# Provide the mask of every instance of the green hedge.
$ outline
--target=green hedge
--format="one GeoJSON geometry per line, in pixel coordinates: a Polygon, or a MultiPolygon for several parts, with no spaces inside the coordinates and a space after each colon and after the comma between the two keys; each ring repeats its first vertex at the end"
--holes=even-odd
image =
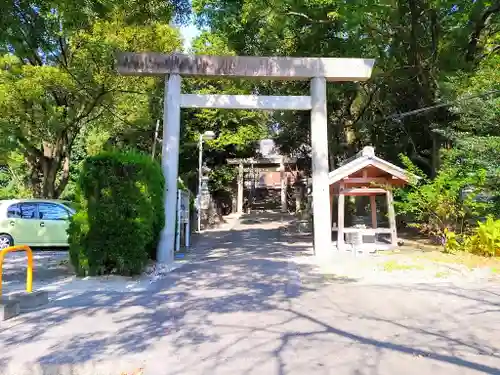
{"type": "Polygon", "coordinates": [[[106,152],[89,158],[84,162],[78,184],[78,192],[80,209],[72,219],[68,230],[71,261],[78,275],[95,275],[115,273],[123,275],[140,274],[148,260],[156,258],[156,249],[164,223],[163,197],[165,184],[160,165],[146,155],[134,153],[106,152]]]}

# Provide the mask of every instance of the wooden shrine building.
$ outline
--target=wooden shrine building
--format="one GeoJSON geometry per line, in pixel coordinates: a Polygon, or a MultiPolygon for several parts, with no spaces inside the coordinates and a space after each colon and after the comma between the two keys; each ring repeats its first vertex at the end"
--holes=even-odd
{"type": "Polygon", "coordinates": [[[258,195],[266,196],[271,192],[276,192],[280,194],[279,205],[284,213],[287,211],[287,188],[295,183],[297,173],[294,173],[296,159],[278,155],[271,155],[263,157],[240,159],[228,159],[227,164],[238,166],[237,187],[236,212],[242,213],[244,204],[244,196],[250,197],[247,201],[247,208],[251,209],[258,195]],[[262,194],[263,190],[268,194],[262,194]],[[261,194],[256,194],[259,190],[261,194]]]}
{"type": "Polygon", "coordinates": [[[329,173],[330,211],[332,218],[332,232],[337,232],[337,241],[336,246],[338,250],[345,250],[350,246],[354,251],[358,251],[355,246],[366,247],[363,239],[367,237],[371,239],[369,247],[374,250],[397,246],[397,231],[392,189],[394,187],[403,186],[409,182],[409,175],[405,170],[386,161],[376,156],[373,147],[368,146],[337,169],[329,173]],[[361,197],[369,197],[370,217],[370,226],[360,225],[347,228],[345,218],[346,212],[346,197],[361,197]],[[385,196],[385,207],[388,218],[388,227],[380,227],[377,218],[377,196],[385,196]],[[383,246],[375,244],[379,235],[385,235],[389,237],[389,241],[383,246]],[[357,243],[352,243],[353,236],[359,239],[357,243]]]}
{"type": "MultiPolygon", "coordinates": [[[[288,208],[287,192],[289,188],[297,188],[297,183],[301,178],[301,173],[297,168],[296,159],[281,154],[272,139],[261,139],[258,146],[255,150],[256,157],[250,158],[244,158],[228,159],[227,163],[238,167],[237,183],[237,190],[236,199],[233,205],[235,211],[241,214],[244,210],[244,202],[246,197],[246,210],[261,209],[265,207],[273,209],[280,207],[282,212],[286,212],[288,208]]],[[[296,193],[296,206],[300,206],[300,201],[296,193]]]]}

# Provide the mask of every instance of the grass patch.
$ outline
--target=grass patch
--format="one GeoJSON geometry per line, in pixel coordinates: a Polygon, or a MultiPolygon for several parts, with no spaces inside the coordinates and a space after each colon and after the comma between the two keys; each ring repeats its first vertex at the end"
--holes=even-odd
{"type": "Polygon", "coordinates": [[[433,262],[449,264],[454,264],[461,265],[465,266],[470,269],[479,268],[483,268],[485,267],[498,269],[500,272],[500,259],[496,258],[484,257],[464,252],[460,252],[456,254],[448,254],[440,252],[435,251],[431,252],[414,254],[414,259],[420,259],[433,262]]]}
{"type": "Polygon", "coordinates": [[[438,271],[440,272],[436,272],[435,277],[436,278],[445,278],[449,276],[449,272],[448,272],[438,271]]]}
{"type": "Polygon", "coordinates": [[[424,266],[420,264],[412,264],[402,263],[395,260],[389,260],[384,263],[383,264],[383,270],[386,272],[402,271],[409,270],[420,270],[424,269],[424,266]]]}
{"type": "Polygon", "coordinates": [[[422,261],[449,264],[462,265],[470,269],[479,268],[490,268],[494,274],[500,274],[500,257],[488,257],[480,256],[465,252],[460,252],[453,254],[443,253],[441,246],[431,244],[428,239],[417,238],[405,239],[405,244],[394,251],[388,251],[380,252],[381,254],[394,256],[398,255],[405,258],[410,259],[414,262],[422,261]]]}

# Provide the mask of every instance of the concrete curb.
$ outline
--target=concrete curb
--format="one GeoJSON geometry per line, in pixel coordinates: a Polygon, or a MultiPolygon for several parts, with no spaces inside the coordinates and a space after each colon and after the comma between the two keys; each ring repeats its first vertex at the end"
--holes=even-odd
{"type": "Polygon", "coordinates": [[[20,304],[18,301],[5,299],[1,299],[0,302],[0,322],[3,321],[13,318],[20,314],[20,304]]]}
{"type": "Polygon", "coordinates": [[[0,321],[8,320],[17,316],[24,312],[28,312],[41,306],[48,304],[49,300],[48,293],[47,291],[40,291],[28,292],[22,291],[20,292],[13,293],[0,299],[0,321]]]}

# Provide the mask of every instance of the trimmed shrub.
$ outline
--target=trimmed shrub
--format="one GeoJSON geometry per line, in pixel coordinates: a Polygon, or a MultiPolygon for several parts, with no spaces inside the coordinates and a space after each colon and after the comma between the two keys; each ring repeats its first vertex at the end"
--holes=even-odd
{"type": "Polygon", "coordinates": [[[157,246],[164,223],[164,208],[163,204],[164,178],[159,164],[146,155],[134,153],[106,152],[89,158],[84,162],[78,184],[78,197],[80,209],[71,221],[69,229],[70,259],[78,275],[97,275],[115,273],[123,275],[140,274],[149,258],[155,259],[157,246]]]}

